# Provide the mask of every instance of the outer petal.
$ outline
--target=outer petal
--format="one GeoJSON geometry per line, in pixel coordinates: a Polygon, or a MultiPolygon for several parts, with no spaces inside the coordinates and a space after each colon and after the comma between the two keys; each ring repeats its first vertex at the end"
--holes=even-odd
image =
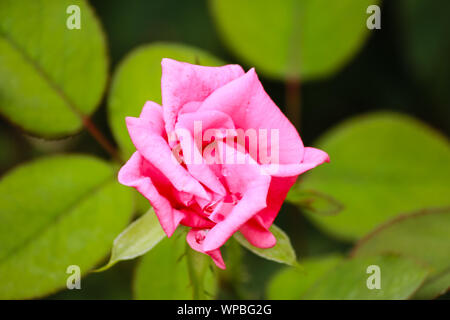
{"type": "Polygon", "coordinates": [[[267,165],[262,165],[264,172],[269,172],[272,176],[283,177],[297,176],[319,165],[330,161],[328,154],[325,152],[316,148],[306,147],[304,157],[302,163],[296,164],[267,165]]]}
{"type": "Polygon", "coordinates": [[[220,249],[217,249],[209,251],[205,251],[203,248],[203,242],[208,231],[200,229],[191,229],[188,233],[186,239],[191,248],[195,250],[209,255],[217,266],[222,269],[225,269],[225,264],[221,255],[220,249]]]}
{"type": "Polygon", "coordinates": [[[276,243],[276,239],[274,235],[265,227],[264,227],[262,222],[258,221],[260,218],[259,216],[255,216],[241,227],[239,230],[251,245],[261,248],[269,248],[273,247],[276,243]]]}
{"type": "Polygon", "coordinates": [[[288,192],[296,180],[296,176],[292,177],[272,177],[271,183],[268,194],[267,199],[267,207],[258,212],[256,216],[261,219],[257,222],[261,224],[261,228],[269,229],[279,212],[288,192]]]}
{"type": "Polygon", "coordinates": [[[160,223],[165,233],[170,237],[173,233],[184,216],[182,212],[173,209],[170,201],[158,192],[150,177],[144,176],[142,174],[142,161],[144,161],[139,152],[135,152],[128,161],[121,169],[119,172],[118,177],[119,182],[124,185],[134,187],[149,200],[153,207],[160,223]]]}
{"type": "Polygon", "coordinates": [[[209,67],[194,65],[165,58],[162,61],[162,75],[161,82],[162,104],[164,108],[164,113],[165,127],[168,135],[174,130],[177,117],[179,111],[186,103],[194,101],[202,101],[216,89],[241,76],[244,72],[242,68],[238,65],[228,65],[220,67],[209,67]]]}
{"type": "Polygon", "coordinates": [[[303,158],[303,144],[295,128],[270,98],[264,90],[254,70],[253,68],[239,78],[232,81],[213,92],[203,103],[198,111],[211,110],[217,110],[229,114],[233,120],[236,128],[259,130],[262,129],[267,129],[268,141],[267,146],[270,150],[272,144],[277,144],[279,151],[279,163],[283,164],[300,163],[303,158]],[[278,141],[271,141],[271,129],[278,130],[279,137],[278,141]]]}
{"type": "Polygon", "coordinates": [[[144,106],[140,114],[139,118],[143,124],[149,127],[151,131],[163,137],[165,134],[163,115],[163,111],[161,106],[156,103],[151,101],[147,101],[144,106]]]}
{"type": "Polygon", "coordinates": [[[302,173],[316,166],[329,161],[328,155],[322,151],[314,148],[306,147],[305,152],[304,162],[297,165],[281,165],[277,174],[272,175],[272,179],[267,198],[268,206],[262,210],[257,215],[257,217],[262,218],[257,222],[262,223],[261,228],[265,228],[267,229],[271,226],[279,211],[288,192],[297,179],[298,174],[302,173]],[[294,168],[293,172],[283,171],[285,166],[288,167],[293,166],[294,168]]]}
{"type": "Polygon", "coordinates": [[[126,120],[128,130],[131,138],[134,144],[141,155],[169,179],[177,190],[192,194],[209,200],[210,197],[198,181],[191,176],[175,159],[164,137],[160,135],[157,129],[151,126],[146,119],[127,117],[126,120]]]}

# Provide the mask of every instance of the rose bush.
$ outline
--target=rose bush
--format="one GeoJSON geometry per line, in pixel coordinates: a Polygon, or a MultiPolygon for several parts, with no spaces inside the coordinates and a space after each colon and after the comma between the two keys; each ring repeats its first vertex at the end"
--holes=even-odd
{"type": "Polygon", "coordinates": [[[246,73],[237,65],[214,67],[199,66],[163,58],[161,85],[162,107],[155,102],[147,102],[138,118],[126,117],[126,123],[130,136],[137,150],[119,172],[119,183],[135,188],[149,200],[165,233],[170,237],[179,224],[190,227],[186,240],[193,249],[210,255],[219,268],[226,268],[219,248],[238,230],[254,247],[269,248],[275,245],[276,239],[269,230],[288,192],[300,174],[329,160],[327,153],[314,148],[304,147],[298,132],[266,93],[253,68],[246,73]]]}

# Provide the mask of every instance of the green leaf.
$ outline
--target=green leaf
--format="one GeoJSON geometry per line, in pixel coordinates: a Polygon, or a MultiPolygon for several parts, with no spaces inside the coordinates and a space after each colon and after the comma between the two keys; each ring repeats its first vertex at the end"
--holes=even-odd
{"type": "Polygon", "coordinates": [[[450,290],[450,269],[448,269],[443,272],[439,274],[432,276],[426,280],[422,287],[420,287],[418,291],[414,294],[413,298],[422,300],[427,299],[434,299],[446,293],[450,290]]]}
{"type": "Polygon", "coordinates": [[[274,225],[272,225],[269,230],[274,235],[277,240],[276,246],[266,249],[262,249],[254,246],[249,243],[240,232],[234,233],[234,238],[243,246],[257,255],[269,260],[290,265],[294,265],[296,262],[296,255],[289,238],[285,232],[278,227],[274,225]]]}
{"type": "Polygon", "coordinates": [[[450,268],[450,207],[445,209],[425,210],[407,215],[401,216],[387,223],[374,231],[364,238],[358,243],[353,251],[353,256],[365,256],[374,255],[385,252],[394,252],[413,257],[431,267],[430,279],[429,283],[425,283],[425,287],[417,292],[416,296],[422,299],[430,299],[446,292],[450,286],[449,272],[450,268]]]}
{"type": "Polygon", "coordinates": [[[97,264],[107,253],[116,234],[126,226],[132,213],[132,200],[131,193],[117,182],[115,169],[108,164],[92,157],[79,155],[69,155],[43,158],[20,166],[0,179],[0,299],[19,299],[45,296],[65,286],[69,275],[65,273],[69,265],[78,265],[83,275],[97,264]]]}
{"type": "Polygon", "coordinates": [[[105,39],[99,23],[89,5],[83,0],[75,1],[80,8],[81,29],[68,30],[66,22],[70,15],[66,13],[67,6],[74,5],[74,1],[66,0],[55,1],[43,0],[28,0],[24,1],[2,0],[0,4],[0,112],[11,121],[30,133],[48,138],[53,138],[73,134],[82,127],[82,117],[90,115],[99,104],[107,81],[107,72],[108,66],[105,39]]]}
{"type": "Polygon", "coordinates": [[[384,256],[367,257],[348,260],[340,264],[331,271],[326,273],[321,279],[308,290],[304,296],[305,299],[310,300],[324,299],[327,300],[400,300],[410,298],[423,282],[428,274],[428,270],[411,259],[394,255],[388,255],[384,256]],[[368,289],[367,282],[370,276],[375,276],[373,272],[367,270],[368,267],[374,265],[380,268],[381,289],[368,289]]]}
{"type": "Polygon", "coordinates": [[[282,1],[264,0],[257,1],[247,0],[212,0],[211,5],[211,10],[223,39],[235,53],[249,65],[271,77],[282,78],[296,76],[303,80],[307,80],[329,75],[343,67],[356,53],[361,47],[369,32],[366,26],[366,20],[369,16],[366,12],[367,6],[380,3],[376,0],[286,0],[282,1]]]}
{"type": "Polygon", "coordinates": [[[343,259],[339,256],[335,255],[329,255],[327,256],[316,257],[303,260],[300,268],[287,267],[278,272],[270,281],[267,290],[267,298],[273,300],[299,300],[304,294],[316,281],[333,268],[343,259]]]}
{"type": "Polygon", "coordinates": [[[323,193],[313,190],[307,190],[301,189],[301,184],[293,187],[289,192],[285,200],[294,204],[298,207],[305,212],[312,214],[326,215],[334,215],[339,213],[343,209],[343,205],[335,199],[323,193]]]}
{"type": "Polygon", "coordinates": [[[189,266],[187,256],[191,254],[190,249],[186,242],[186,233],[183,231],[176,231],[172,237],[163,239],[160,244],[147,253],[137,267],[133,286],[135,298],[140,299],[170,300],[173,299],[192,299],[197,298],[198,292],[198,288],[202,287],[204,291],[201,294],[211,298],[215,295],[217,285],[214,273],[211,268],[211,260],[209,256],[202,254],[189,262],[190,263],[194,262],[194,265],[189,266]],[[204,272],[201,280],[196,273],[193,278],[191,273],[196,266],[204,272]],[[198,259],[206,259],[203,261],[193,262],[198,259]],[[206,263],[209,267],[205,268],[206,263]]]}
{"type": "Polygon", "coordinates": [[[134,197],[135,209],[137,215],[142,215],[146,213],[151,207],[151,206],[148,199],[145,198],[141,193],[136,190],[133,190],[134,197]]]}
{"type": "Polygon", "coordinates": [[[382,112],[356,117],[327,132],[316,145],[330,154],[331,164],[318,167],[304,177],[301,188],[317,190],[331,196],[343,204],[344,208],[340,214],[332,216],[307,215],[318,225],[330,233],[344,239],[353,240],[364,235],[381,223],[401,213],[432,207],[441,207],[449,205],[450,182],[450,150],[448,140],[422,123],[408,116],[394,113],[382,112]]]}
{"type": "Polygon", "coordinates": [[[146,101],[154,101],[161,104],[161,60],[164,58],[171,58],[176,60],[210,66],[217,66],[226,64],[220,60],[199,49],[187,46],[177,44],[161,43],[156,43],[140,47],[131,52],[120,64],[113,77],[111,90],[108,99],[108,120],[114,136],[125,156],[130,156],[135,150],[128,133],[125,123],[125,117],[130,116],[138,117],[146,101]]]}
{"type": "Polygon", "coordinates": [[[121,260],[129,260],[141,256],[150,250],[162,240],[165,236],[165,234],[161,227],[156,215],[153,209],[150,209],[147,213],[140,217],[126,228],[114,241],[111,256],[108,264],[96,271],[103,271],[108,269],[121,260]]]}

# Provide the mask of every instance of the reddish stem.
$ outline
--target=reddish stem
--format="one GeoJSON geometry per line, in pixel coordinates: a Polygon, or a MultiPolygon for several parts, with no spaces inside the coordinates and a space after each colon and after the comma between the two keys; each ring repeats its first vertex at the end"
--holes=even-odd
{"type": "Polygon", "coordinates": [[[120,156],[116,149],[108,140],[103,134],[95,125],[91,120],[89,117],[83,115],[82,117],[82,121],[84,126],[94,139],[111,155],[111,157],[120,163],[124,163],[120,156]]]}
{"type": "Polygon", "coordinates": [[[287,78],[285,86],[285,95],[287,115],[297,129],[298,130],[300,129],[301,117],[301,107],[300,90],[301,86],[300,85],[300,80],[297,78],[287,78]]]}

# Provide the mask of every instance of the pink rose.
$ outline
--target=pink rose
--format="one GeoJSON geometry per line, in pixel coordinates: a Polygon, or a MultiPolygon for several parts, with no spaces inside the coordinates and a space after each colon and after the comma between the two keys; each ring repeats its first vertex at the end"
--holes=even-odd
{"type": "Polygon", "coordinates": [[[127,117],[126,122],[130,136],[137,150],[119,172],[119,183],[135,188],[150,201],[165,233],[170,237],[179,224],[190,227],[186,240],[193,249],[210,255],[218,267],[226,268],[219,249],[236,231],[240,231],[251,244],[260,248],[269,248],[275,245],[276,239],[269,230],[288,192],[300,174],[329,160],[327,153],[314,148],[304,147],[296,130],[263,89],[254,69],[245,73],[240,66],[204,67],[163,58],[161,83],[162,97],[162,107],[154,102],[146,102],[139,118],[127,117]]]}

